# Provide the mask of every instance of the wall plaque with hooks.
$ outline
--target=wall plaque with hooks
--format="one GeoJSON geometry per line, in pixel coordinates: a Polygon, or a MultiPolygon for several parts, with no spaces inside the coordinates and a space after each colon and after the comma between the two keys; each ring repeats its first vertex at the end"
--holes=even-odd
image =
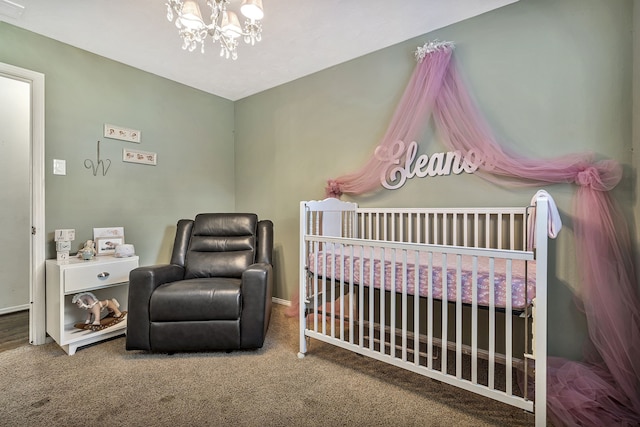
{"type": "Polygon", "coordinates": [[[84,164],[85,168],[91,169],[94,176],[97,176],[98,171],[101,166],[102,168],[102,175],[105,177],[111,165],[111,160],[109,159],[102,160],[100,157],[100,141],[97,141],[97,155],[96,162],[90,159],[85,159],[84,164]]]}

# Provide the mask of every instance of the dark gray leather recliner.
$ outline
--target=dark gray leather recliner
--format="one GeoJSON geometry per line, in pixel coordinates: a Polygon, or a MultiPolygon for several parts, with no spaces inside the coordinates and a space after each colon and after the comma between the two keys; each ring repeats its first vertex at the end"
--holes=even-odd
{"type": "Polygon", "coordinates": [[[248,349],[256,349],[263,346],[270,319],[273,281],[272,266],[273,238],[273,223],[268,220],[259,221],[256,214],[204,213],[196,216],[195,220],[179,220],[170,264],[140,267],[130,271],[127,323],[126,349],[159,352],[206,351],[248,349]]]}

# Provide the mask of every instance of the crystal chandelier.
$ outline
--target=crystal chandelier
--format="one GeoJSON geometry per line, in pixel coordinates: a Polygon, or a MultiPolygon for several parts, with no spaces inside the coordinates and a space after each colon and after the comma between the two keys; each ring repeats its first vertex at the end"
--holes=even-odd
{"type": "Polygon", "coordinates": [[[182,49],[193,51],[199,42],[204,54],[204,42],[209,35],[214,43],[219,42],[221,46],[220,56],[228,58],[237,59],[238,38],[243,37],[245,42],[252,45],[261,40],[262,25],[259,21],[264,15],[262,5],[262,0],[243,0],[239,10],[245,18],[244,27],[241,28],[237,13],[227,9],[231,0],[207,0],[206,3],[211,11],[210,19],[211,23],[207,24],[203,21],[198,2],[194,0],[167,0],[167,19],[173,23],[175,15],[175,24],[183,41],[182,49]]]}

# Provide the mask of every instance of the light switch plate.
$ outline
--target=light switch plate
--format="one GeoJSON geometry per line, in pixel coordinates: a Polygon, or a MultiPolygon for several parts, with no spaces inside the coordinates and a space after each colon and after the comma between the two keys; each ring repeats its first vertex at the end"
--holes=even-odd
{"type": "Polygon", "coordinates": [[[56,175],[66,175],[66,160],[54,159],[53,162],[53,174],[56,175]]]}

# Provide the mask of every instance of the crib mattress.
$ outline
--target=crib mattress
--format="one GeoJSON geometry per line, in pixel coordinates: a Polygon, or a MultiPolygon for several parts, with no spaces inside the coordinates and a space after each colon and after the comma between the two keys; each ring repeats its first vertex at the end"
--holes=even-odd
{"type": "MultiPolygon", "coordinates": [[[[460,273],[461,301],[467,304],[473,304],[473,291],[474,257],[462,255],[459,269],[455,255],[449,255],[444,269],[441,254],[434,254],[430,262],[427,252],[418,252],[418,267],[416,276],[415,252],[408,252],[404,263],[401,251],[397,251],[394,263],[393,250],[383,250],[378,247],[372,249],[355,247],[352,256],[350,249],[346,248],[340,249],[310,253],[307,266],[310,272],[326,278],[367,286],[381,287],[390,292],[394,287],[396,292],[402,293],[406,282],[406,292],[414,296],[417,283],[420,297],[428,297],[430,286],[432,298],[442,300],[445,293],[448,301],[457,301],[457,290],[458,270],[460,273]],[[374,266],[371,275],[371,262],[374,266]]],[[[511,287],[511,301],[513,310],[522,310],[528,306],[535,297],[535,261],[512,260],[509,279],[506,259],[495,258],[493,275],[494,291],[493,307],[506,308],[507,292],[511,287]]],[[[491,287],[490,260],[486,257],[476,257],[477,262],[475,287],[477,291],[476,301],[479,306],[490,306],[491,287]]]]}

